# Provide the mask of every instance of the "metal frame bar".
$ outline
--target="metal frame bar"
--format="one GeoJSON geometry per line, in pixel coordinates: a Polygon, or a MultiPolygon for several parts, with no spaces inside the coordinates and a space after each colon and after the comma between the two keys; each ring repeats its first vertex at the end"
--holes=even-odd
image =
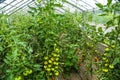
{"type": "MultiPolygon", "coordinates": [[[[16,12],[15,8],[17,8],[17,11],[22,8],[21,7],[24,9],[24,8],[26,8],[26,5],[24,5],[24,3],[26,3],[30,1],[31,2],[35,1],[35,0],[31,0],[32,1],[28,0],[24,2],[23,4],[21,4],[20,6],[16,6],[17,4],[19,4],[25,0],[21,0],[19,2],[15,3],[13,6],[12,3],[14,3],[16,0],[12,0],[11,2],[7,3],[6,2],[3,2],[4,4],[7,4],[1,8],[0,8],[0,10],[4,9],[6,7],[9,5],[11,6],[7,9],[3,11],[6,12],[8,14],[9,12],[11,12],[12,15],[12,12],[11,11],[15,10],[15,12],[16,12]],[[7,10],[11,9],[10,11],[7,10]],[[13,8],[12,10],[11,8],[13,8]],[[25,6],[23,7],[23,6],[25,6]],[[23,6],[22,5],[23,5],[23,6]],[[7,11],[8,11],[8,12],[7,11]]],[[[72,0],[74,3],[72,3],[68,0],[66,1],[66,3],[78,9],[78,10],[80,10],[80,11],[86,11],[83,9],[82,8],[85,8],[86,10],[90,10],[85,7],[85,6],[80,6],[80,4],[76,5],[74,4],[75,2],[74,0],[72,0]],[[81,8],[80,8],[81,7],[81,8]]],[[[95,8],[92,5],[84,1],[84,0],[79,0],[87,5],[93,9],[95,8]]],[[[66,9],[63,8],[60,8],[63,9],[64,11],[67,11],[66,9]]],[[[92,0],[96,2],[99,2],[97,0],[92,0]]],[[[69,11],[68,12],[69,12],[69,11]]]]}
{"type": "MultiPolygon", "coordinates": [[[[10,5],[11,7],[3,11],[5,12],[14,7],[19,8],[16,6],[10,5]]],[[[19,3],[24,1],[22,0],[20,0],[22,1],[15,3],[17,4],[13,4],[15,5],[19,4],[19,3]]]]}
{"type": "Polygon", "coordinates": [[[86,4],[92,8],[95,8],[93,6],[82,0],[80,1],[86,4]]]}
{"type": "MultiPolygon", "coordinates": [[[[32,2],[28,5],[34,5],[32,3],[34,2],[32,2]]],[[[23,9],[28,7],[26,6],[24,7],[23,8],[23,9]]]]}
{"type": "MultiPolygon", "coordinates": [[[[82,6],[79,4],[78,5],[86,9],[87,11],[88,9],[86,7],[82,6]]],[[[74,3],[76,2],[72,0],[74,3]]]]}
{"type": "Polygon", "coordinates": [[[73,4],[68,1],[65,2],[67,3],[80,10],[80,11],[84,11],[84,10],[73,4]]]}
{"type": "MultiPolygon", "coordinates": [[[[9,9],[13,7],[17,7],[15,6],[10,4],[11,7],[9,9]]],[[[7,3],[3,2],[5,3],[3,4],[9,4],[7,3]]],[[[16,4],[15,3],[15,5],[16,5],[16,4]]],[[[4,11],[5,11],[5,10],[4,9],[4,11]]]]}
{"type": "Polygon", "coordinates": [[[13,12],[9,14],[9,16],[15,13],[16,12],[29,4],[35,0],[33,0],[31,1],[25,5],[21,6],[20,4],[20,8],[19,8],[13,12]]]}
{"type": "Polygon", "coordinates": [[[12,3],[16,1],[17,0],[14,0],[12,1],[3,7],[1,8],[0,9],[1,11],[3,9],[12,3]]]}
{"type": "Polygon", "coordinates": [[[54,10],[57,10],[59,12],[63,13],[63,12],[57,9],[54,10]]]}
{"type": "Polygon", "coordinates": [[[93,0],[98,3],[100,3],[96,0],[93,0]]]}

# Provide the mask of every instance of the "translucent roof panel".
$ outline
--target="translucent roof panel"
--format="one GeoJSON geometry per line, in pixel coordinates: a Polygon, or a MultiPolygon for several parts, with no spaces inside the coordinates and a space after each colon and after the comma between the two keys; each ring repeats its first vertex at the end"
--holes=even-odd
{"type": "Polygon", "coordinates": [[[0,13],[10,14],[11,12],[23,7],[27,6],[29,4],[35,0],[5,0],[4,2],[0,3],[0,13]]]}
{"type": "MultiPolygon", "coordinates": [[[[96,3],[100,3],[105,5],[106,3],[107,5],[107,0],[66,0],[66,2],[59,2],[64,6],[61,8],[56,8],[56,11],[59,12],[63,12],[68,11],[72,12],[77,11],[75,10],[82,12],[83,11],[95,9],[98,7],[94,4],[96,3]]],[[[10,14],[19,10],[22,9],[23,9],[25,12],[27,8],[28,9],[27,5],[34,6],[35,6],[34,3],[35,0],[0,0],[0,13],[10,14]]],[[[43,1],[47,1],[46,0],[42,0],[41,4],[43,1]]],[[[113,0],[113,2],[117,1],[118,0],[113,0]]]]}
{"type": "Polygon", "coordinates": [[[67,0],[71,3],[72,3],[77,6],[81,8],[82,10],[86,10],[95,8],[96,6],[95,5],[95,1],[93,0],[67,0]],[[75,3],[73,3],[73,2],[74,2],[75,3]]]}
{"type": "Polygon", "coordinates": [[[0,0],[0,3],[2,3],[6,0],[0,0]]]}

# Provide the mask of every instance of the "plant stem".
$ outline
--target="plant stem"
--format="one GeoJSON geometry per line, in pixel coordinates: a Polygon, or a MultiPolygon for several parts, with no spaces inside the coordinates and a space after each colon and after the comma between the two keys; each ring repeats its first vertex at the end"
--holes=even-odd
{"type": "MultiPolygon", "coordinates": [[[[118,41],[118,39],[120,31],[120,15],[118,18],[118,26],[116,28],[116,34],[115,43],[116,41],[115,46],[115,53],[117,53],[118,41]]],[[[117,58],[117,55],[116,56],[117,58]]]]}

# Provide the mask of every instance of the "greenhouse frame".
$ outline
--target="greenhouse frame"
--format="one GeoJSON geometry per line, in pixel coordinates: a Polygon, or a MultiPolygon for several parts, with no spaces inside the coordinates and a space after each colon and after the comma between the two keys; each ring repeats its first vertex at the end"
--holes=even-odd
{"type": "Polygon", "coordinates": [[[0,0],[0,80],[119,80],[120,78],[120,0],[0,0]]]}

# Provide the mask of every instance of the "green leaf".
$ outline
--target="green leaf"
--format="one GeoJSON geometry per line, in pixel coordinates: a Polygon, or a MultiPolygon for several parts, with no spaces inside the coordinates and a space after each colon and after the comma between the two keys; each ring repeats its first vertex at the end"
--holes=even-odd
{"type": "Polygon", "coordinates": [[[72,63],[70,61],[66,61],[65,64],[66,67],[71,66],[72,66],[72,63]]]}
{"type": "Polygon", "coordinates": [[[108,2],[107,4],[109,7],[112,2],[112,0],[107,0],[108,2]]]}
{"type": "Polygon", "coordinates": [[[119,58],[115,58],[112,64],[115,65],[120,62],[119,58]]]}
{"type": "Polygon", "coordinates": [[[3,51],[3,47],[1,45],[0,47],[0,51],[3,51]]]}
{"type": "Polygon", "coordinates": [[[106,13],[101,13],[103,14],[99,14],[99,16],[105,16],[109,14],[106,13]]]}
{"type": "Polygon", "coordinates": [[[13,70],[9,69],[5,71],[8,73],[13,72],[11,71],[13,70]]]}
{"type": "Polygon", "coordinates": [[[37,64],[35,64],[34,67],[35,70],[41,70],[41,65],[37,64]]]}
{"type": "Polygon", "coordinates": [[[66,2],[66,0],[62,0],[62,2],[66,2]]]}
{"type": "Polygon", "coordinates": [[[4,59],[4,62],[7,64],[11,63],[6,59],[4,59]]]}
{"type": "Polygon", "coordinates": [[[111,26],[115,23],[113,23],[113,19],[109,20],[107,23],[106,21],[107,26],[111,26]]]}
{"type": "Polygon", "coordinates": [[[64,7],[60,4],[54,4],[54,6],[59,7],[64,7]]]}
{"type": "Polygon", "coordinates": [[[18,48],[16,48],[16,49],[12,51],[13,58],[17,58],[18,48]]]}
{"type": "Polygon", "coordinates": [[[39,3],[43,0],[37,0],[38,4],[39,3]]]}
{"type": "Polygon", "coordinates": [[[102,28],[100,26],[98,29],[98,32],[103,32],[102,28]]]}
{"type": "Polygon", "coordinates": [[[103,9],[104,6],[100,3],[96,3],[96,7],[97,6],[101,9],[103,9]]]}
{"type": "Polygon", "coordinates": [[[30,13],[32,15],[34,15],[34,12],[30,11],[27,12],[30,13]]]}
{"type": "Polygon", "coordinates": [[[37,9],[34,7],[28,6],[29,8],[35,12],[37,12],[37,9]]]}

